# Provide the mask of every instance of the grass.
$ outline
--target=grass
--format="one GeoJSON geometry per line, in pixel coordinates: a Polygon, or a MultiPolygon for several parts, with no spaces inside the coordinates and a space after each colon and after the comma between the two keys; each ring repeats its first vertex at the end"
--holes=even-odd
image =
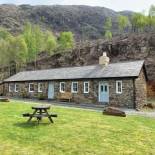
{"type": "Polygon", "coordinates": [[[31,109],[32,104],[21,104],[21,102],[13,101],[9,103],[0,103],[0,154],[5,155],[114,155],[129,154],[140,155],[155,154],[155,119],[137,116],[129,116],[125,118],[116,117],[103,115],[99,112],[94,111],[71,108],[67,108],[55,106],[52,109],[52,111],[58,114],[58,118],[54,118],[55,124],[50,124],[46,118],[39,126],[35,121],[29,124],[26,123],[26,119],[21,116],[22,113],[28,112],[32,112],[31,109]]]}

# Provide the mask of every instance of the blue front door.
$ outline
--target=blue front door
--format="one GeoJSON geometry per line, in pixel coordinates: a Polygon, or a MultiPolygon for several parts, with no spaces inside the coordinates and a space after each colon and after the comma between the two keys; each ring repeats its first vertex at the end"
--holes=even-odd
{"type": "Polygon", "coordinates": [[[53,82],[49,82],[48,89],[48,99],[53,99],[54,97],[54,83],[53,82]]]}
{"type": "Polygon", "coordinates": [[[99,85],[99,102],[109,103],[109,87],[108,83],[102,82],[100,82],[99,85]]]}

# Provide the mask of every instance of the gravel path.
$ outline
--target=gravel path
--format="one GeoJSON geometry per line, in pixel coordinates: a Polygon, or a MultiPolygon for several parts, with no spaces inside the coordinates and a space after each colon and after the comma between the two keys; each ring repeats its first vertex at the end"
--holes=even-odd
{"type": "MultiPolygon", "coordinates": [[[[67,103],[63,102],[47,101],[46,100],[42,101],[29,99],[17,99],[17,98],[15,99],[11,98],[14,100],[27,102],[26,103],[34,102],[35,103],[46,103],[58,106],[62,106],[68,108],[78,108],[85,109],[102,112],[104,108],[104,106],[95,105],[91,104],[93,105],[83,104],[67,103]]],[[[155,118],[155,111],[137,111],[133,109],[120,108],[120,110],[124,111],[127,115],[138,115],[142,116],[155,118]]]]}
{"type": "Polygon", "coordinates": [[[133,109],[120,109],[126,112],[125,113],[128,115],[138,115],[142,116],[155,118],[155,111],[137,111],[133,109]]]}

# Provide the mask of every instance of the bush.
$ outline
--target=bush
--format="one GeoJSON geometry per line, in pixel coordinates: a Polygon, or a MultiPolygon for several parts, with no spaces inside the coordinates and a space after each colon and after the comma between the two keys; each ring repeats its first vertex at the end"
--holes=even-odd
{"type": "Polygon", "coordinates": [[[41,100],[45,100],[46,98],[47,97],[43,94],[38,94],[38,99],[41,100]]]}
{"type": "Polygon", "coordinates": [[[22,93],[21,91],[21,96],[24,98],[29,98],[28,94],[26,93],[28,92],[23,91],[22,93]]]}

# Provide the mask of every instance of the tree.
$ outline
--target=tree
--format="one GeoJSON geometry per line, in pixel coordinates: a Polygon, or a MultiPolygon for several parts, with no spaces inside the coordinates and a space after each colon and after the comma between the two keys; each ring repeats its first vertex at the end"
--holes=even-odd
{"type": "Polygon", "coordinates": [[[10,38],[9,43],[9,45],[8,50],[10,55],[9,60],[9,62],[15,62],[17,66],[17,67],[21,67],[22,65],[26,63],[28,54],[27,46],[23,37],[21,36],[16,36],[18,37],[14,37],[10,38]]]}
{"type": "Polygon", "coordinates": [[[122,32],[123,32],[126,27],[129,26],[129,20],[127,16],[123,16],[121,15],[119,16],[118,17],[118,21],[119,31],[122,32]]]}
{"type": "Polygon", "coordinates": [[[29,22],[25,24],[23,33],[23,37],[25,41],[26,45],[27,43],[28,55],[28,61],[31,61],[35,59],[36,55],[36,50],[35,52],[36,46],[35,48],[36,45],[35,44],[36,42],[34,37],[31,22],[30,24],[29,22]]]}
{"type": "Polygon", "coordinates": [[[151,17],[155,17],[155,6],[153,5],[152,4],[149,10],[149,16],[151,17]]]}
{"type": "Polygon", "coordinates": [[[110,30],[111,30],[112,26],[112,22],[110,17],[109,16],[106,20],[105,24],[104,25],[104,29],[105,31],[110,30]]]}
{"type": "Polygon", "coordinates": [[[148,22],[149,30],[153,30],[154,27],[155,29],[155,6],[153,5],[152,4],[149,10],[148,22]]]}
{"type": "Polygon", "coordinates": [[[54,53],[53,52],[57,47],[57,42],[55,37],[52,32],[48,31],[46,31],[45,36],[45,44],[46,42],[45,47],[45,51],[46,51],[50,54],[54,53]]]}
{"type": "Polygon", "coordinates": [[[0,63],[1,67],[3,67],[9,64],[9,58],[8,55],[9,57],[8,46],[9,45],[8,42],[3,39],[0,39],[0,63]]]}
{"type": "Polygon", "coordinates": [[[110,40],[112,37],[112,31],[111,33],[112,26],[112,22],[110,17],[109,16],[106,20],[105,24],[104,25],[104,34],[105,38],[110,40]]]}
{"type": "Polygon", "coordinates": [[[74,46],[74,36],[72,32],[63,32],[61,33],[60,34],[60,35],[58,39],[59,47],[61,50],[70,49],[72,49],[74,46]]]}
{"type": "Polygon", "coordinates": [[[34,25],[30,23],[26,23],[25,27],[24,28],[23,35],[25,42],[27,46],[28,54],[28,61],[35,61],[35,65],[36,67],[37,55],[44,50],[45,37],[43,32],[39,26],[38,25],[34,25]]]}
{"type": "Polygon", "coordinates": [[[105,33],[105,38],[109,40],[113,39],[112,38],[112,34],[111,31],[108,31],[108,29],[105,33]]]}
{"type": "Polygon", "coordinates": [[[4,39],[5,40],[10,37],[12,36],[5,28],[1,27],[0,28],[0,39],[4,39]]]}
{"type": "Polygon", "coordinates": [[[138,32],[141,31],[142,33],[147,25],[147,17],[144,15],[140,13],[134,13],[132,16],[131,20],[132,26],[133,31],[136,32],[136,31],[138,32]]]}

